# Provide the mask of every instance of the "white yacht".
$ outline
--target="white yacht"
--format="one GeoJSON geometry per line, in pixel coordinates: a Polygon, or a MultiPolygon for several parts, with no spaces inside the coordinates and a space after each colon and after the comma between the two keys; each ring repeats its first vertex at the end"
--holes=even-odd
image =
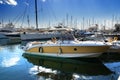
{"type": "Polygon", "coordinates": [[[22,34],[20,34],[21,39],[22,41],[33,40],[46,40],[50,39],[54,37],[58,38],[63,34],[66,32],[69,32],[70,31],[71,33],[72,29],[66,28],[54,28],[52,29],[53,28],[46,30],[48,31],[38,32],[25,32],[22,34]]]}

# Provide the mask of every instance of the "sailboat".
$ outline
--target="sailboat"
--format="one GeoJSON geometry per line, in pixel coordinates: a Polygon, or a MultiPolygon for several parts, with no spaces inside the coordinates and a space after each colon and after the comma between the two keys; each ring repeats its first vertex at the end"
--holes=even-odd
{"type": "MultiPolygon", "coordinates": [[[[42,29],[42,27],[40,31],[38,28],[38,19],[37,6],[37,0],[35,0],[35,13],[36,17],[35,15],[36,25],[36,31],[34,32],[29,31],[31,32],[23,32],[23,34],[20,34],[21,39],[22,41],[26,41],[39,40],[47,40],[52,38],[53,37],[59,38],[61,34],[61,32],[67,31],[72,29],[68,28],[65,28],[64,25],[58,25],[59,28],[56,27],[52,28],[49,29],[49,28],[42,29]]],[[[29,21],[29,20],[28,19],[28,21],[29,21]]]]}
{"type": "Polygon", "coordinates": [[[55,28],[47,30],[43,30],[43,32],[37,32],[39,31],[35,32],[30,32],[26,33],[26,32],[20,35],[22,41],[26,41],[39,40],[49,40],[54,37],[59,38],[60,38],[62,32],[63,33],[67,31],[72,31],[72,29],[66,28],[60,27],[62,28],[55,28]]]}
{"type": "Polygon", "coordinates": [[[120,53],[120,40],[118,40],[118,37],[114,37],[112,40],[112,38],[108,39],[108,42],[107,43],[111,44],[111,46],[109,50],[108,49],[108,53],[120,53]]]}

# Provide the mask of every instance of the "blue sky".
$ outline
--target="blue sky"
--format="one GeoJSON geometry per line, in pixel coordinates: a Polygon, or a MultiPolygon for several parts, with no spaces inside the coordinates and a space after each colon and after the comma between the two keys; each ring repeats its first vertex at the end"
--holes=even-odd
{"type": "MultiPolygon", "coordinates": [[[[66,24],[67,23],[66,14],[68,17],[68,24],[71,24],[71,15],[72,17],[72,22],[73,24],[76,23],[78,24],[78,28],[83,22],[83,16],[85,21],[85,22],[89,20],[91,21],[91,24],[93,24],[92,19],[96,20],[97,21],[93,23],[105,24],[102,22],[105,21],[110,25],[110,21],[112,21],[113,14],[115,18],[116,15],[117,16],[116,20],[120,20],[120,4],[119,6],[120,0],[37,0],[38,2],[38,13],[39,23],[39,27],[43,27],[43,26],[47,27],[50,21],[51,25],[56,25],[61,22],[62,24],[62,22],[66,24]]],[[[19,26],[22,25],[27,25],[27,15],[29,15],[30,20],[30,24],[31,26],[35,26],[35,19],[34,0],[0,0],[0,21],[2,21],[2,19],[5,23],[9,21],[9,20],[19,26]]]]}

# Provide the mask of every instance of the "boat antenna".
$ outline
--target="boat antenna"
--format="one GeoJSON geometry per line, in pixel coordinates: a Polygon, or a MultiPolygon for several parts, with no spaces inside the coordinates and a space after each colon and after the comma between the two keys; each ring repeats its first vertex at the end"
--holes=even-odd
{"type": "Polygon", "coordinates": [[[37,7],[37,0],[35,0],[35,11],[36,23],[36,30],[38,30],[38,18],[37,7]]]}

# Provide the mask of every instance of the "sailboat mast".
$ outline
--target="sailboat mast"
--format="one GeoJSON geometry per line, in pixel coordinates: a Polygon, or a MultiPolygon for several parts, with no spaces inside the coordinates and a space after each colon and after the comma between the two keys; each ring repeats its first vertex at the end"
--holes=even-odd
{"type": "Polygon", "coordinates": [[[37,0],[35,0],[35,11],[36,23],[36,28],[38,31],[38,18],[37,7],[37,0]]]}
{"type": "Polygon", "coordinates": [[[30,28],[30,24],[29,15],[27,15],[27,16],[28,28],[30,28]]]}
{"type": "Polygon", "coordinates": [[[2,27],[4,27],[4,22],[2,18],[2,27]]]}

